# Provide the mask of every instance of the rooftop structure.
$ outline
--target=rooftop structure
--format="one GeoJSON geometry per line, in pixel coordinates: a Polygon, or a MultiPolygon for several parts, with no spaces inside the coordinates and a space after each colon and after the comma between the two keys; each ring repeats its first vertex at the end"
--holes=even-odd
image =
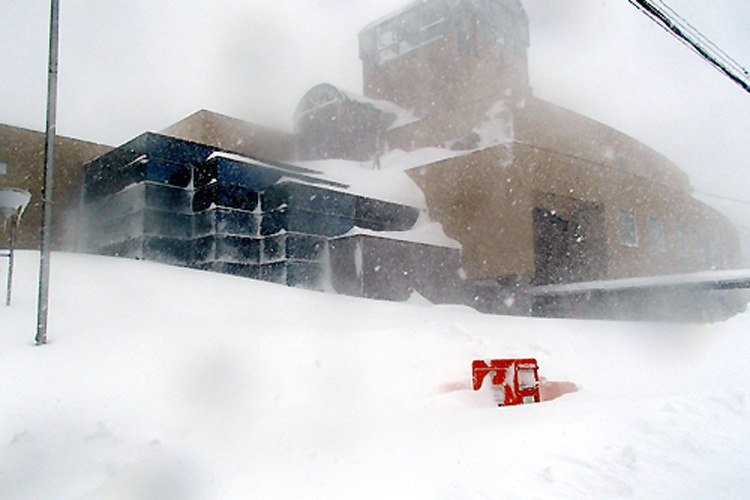
{"type": "Polygon", "coordinates": [[[393,104],[381,101],[373,101],[325,83],[313,87],[301,100],[295,112],[294,119],[297,136],[297,157],[302,160],[340,158],[362,161],[371,160],[384,149],[387,131],[404,111],[393,104]]]}
{"type": "MultiPolygon", "coordinates": [[[[659,153],[617,130],[533,96],[528,82],[527,51],[529,44],[528,20],[519,0],[427,0],[413,2],[362,29],[359,42],[363,68],[364,96],[356,101],[376,103],[374,110],[395,107],[410,120],[383,121],[367,139],[337,140],[349,133],[345,123],[316,110],[334,108],[331,103],[348,101],[331,90],[331,99],[309,111],[300,131],[314,130],[318,150],[307,148],[309,156],[351,158],[365,151],[377,168],[379,156],[395,150],[412,151],[440,148],[454,153],[407,170],[424,194],[430,217],[441,224],[446,235],[460,243],[463,269],[471,282],[486,285],[487,310],[503,310],[502,302],[517,291],[545,285],[731,268],[737,264],[739,246],[736,231],[725,217],[692,197],[687,175],[659,153]],[[369,148],[358,148],[369,139],[369,148]]],[[[376,122],[361,112],[355,116],[362,121],[376,122]]]]}
{"type": "Polygon", "coordinates": [[[527,54],[529,43],[528,19],[519,0],[419,0],[367,26],[359,35],[360,57],[363,63],[364,95],[369,98],[389,101],[422,117],[434,113],[439,113],[490,97],[498,98],[504,95],[529,93],[527,54]]]}

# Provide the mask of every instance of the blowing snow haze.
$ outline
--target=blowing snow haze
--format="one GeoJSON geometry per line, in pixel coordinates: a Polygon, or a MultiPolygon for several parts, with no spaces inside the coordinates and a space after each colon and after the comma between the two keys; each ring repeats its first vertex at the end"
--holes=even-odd
{"type": "MultiPolygon", "coordinates": [[[[350,2],[292,0],[278,4],[251,0],[128,2],[73,0],[61,4],[61,48],[58,129],[60,134],[116,145],[145,130],[158,130],[201,108],[290,130],[295,105],[308,89],[322,81],[361,93],[361,65],[357,50],[357,34],[365,25],[406,3],[402,0],[350,2]]],[[[750,100],[747,94],[643,16],[625,0],[594,0],[580,1],[526,0],[524,4],[530,19],[530,79],[535,95],[614,127],[658,150],[686,170],[697,191],[744,199],[748,187],[744,172],[750,153],[750,100]]],[[[41,130],[44,126],[48,16],[48,2],[41,0],[5,0],[0,25],[0,42],[4,48],[0,58],[0,122],[41,130]]],[[[750,40],[746,27],[750,21],[750,4],[730,1],[696,2],[673,0],[668,4],[743,65],[748,67],[750,40]]],[[[747,206],[705,197],[741,224],[747,219],[747,206]]]]}
{"type": "MultiPolygon", "coordinates": [[[[510,24],[514,38],[497,35],[507,20],[475,13],[513,5],[518,20],[518,0],[463,0],[461,12],[437,0],[402,11],[405,0],[259,2],[254,0],[131,2],[62,0],[59,133],[93,142],[60,138],[56,195],[71,208],[55,221],[72,229],[68,249],[100,254],[53,253],[50,344],[32,346],[37,291],[40,179],[43,138],[44,127],[48,0],[0,0],[0,188],[28,182],[33,197],[18,234],[31,235],[18,253],[13,306],[0,310],[0,498],[550,498],[749,498],[748,327],[745,298],[681,285],[750,279],[746,270],[738,269],[739,246],[732,223],[702,202],[714,204],[749,228],[748,205],[693,195],[690,189],[746,200],[750,103],[749,96],[622,0],[523,0],[530,27],[529,72],[513,71],[526,56],[526,22],[510,24]],[[489,390],[472,391],[471,360],[534,357],[548,383],[577,391],[521,407],[499,409],[489,390]],[[219,123],[273,126],[290,132],[296,110],[296,134],[270,132],[289,156],[276,158],[230,149],[255,146],[230,125],[227,143],[143,131],[219,123]],[[299,141],[321,129],[338,139],[357,135],[341,123],[352,117],[382,126],[351,141],[299,141]],[[481,78],[462,78],[466,73],[425,69],[424,60],[456,67],[455,51],[481,78]],[[712,324],[650,322],[643,309],[664,314],[670,301],[685,307],[666,317],[712,324]],[[475,106],[458,122],[456,100],[431,98],[449,87],[475,106]],[[615,298],[605,306],[584,317],[585,297],[615,298]],[[371,29],[363,79],[359,34],[368,24],[371,29]],[[366,86],[370,78],[411,75],[392,86],[366,86]],[[513,87],[497,87],[492,70],[508,70],[513,87]],[[402,33],[392,27],[417,11],[419,20],[402,33]],[[451,14],[429,23],[436,3],[451,14]],[[489,87],[488,108],[473,98],[489,87]],[[362,88],[390,91],[392,96],[366,94],[362,88]],[[420,105],[399,108],[405,94],[420,105]],[[348,158],[331,153],[342,142],[348,158]]],[[[670,1],[671,5],[743,65],[748,62],[750,3],[670,1]]]]}

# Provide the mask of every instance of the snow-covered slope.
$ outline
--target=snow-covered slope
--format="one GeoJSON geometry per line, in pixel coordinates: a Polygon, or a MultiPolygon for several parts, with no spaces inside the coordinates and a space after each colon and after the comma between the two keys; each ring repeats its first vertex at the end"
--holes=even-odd
{"type": "Polygon", "coordinates": [[[49,346],[33,346],[37,254],[21,252],[18,260],[14,305],[0,310],[0,499],[54,499],[439,498],[750,498],[750,411],[747,400],[750,314],[725,323],[687,326],[526,319],[488,316],[464,307],[378,302],[297,290],[244,279],[141,262],[68,254],[53,254],[49,346]],[[577,383],[581,390],[552,401],[520,407],[495,408],[484,394],[470,391],[470,365],[473,358],[535,356],[545,378],[577,383]]]}

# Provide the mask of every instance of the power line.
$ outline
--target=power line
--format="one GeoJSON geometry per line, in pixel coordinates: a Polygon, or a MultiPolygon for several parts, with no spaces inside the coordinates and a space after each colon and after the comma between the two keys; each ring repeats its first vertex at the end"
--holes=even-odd
{"type": "Polygon", "coordinates": [[[736,61],[718,47],[662,0],[653,0],[652,4],[646,0],[628,0],[659,25],[687,46],[714,65],[718,69],[726,74],[728,70],[736,74],[727,75],[733,78],[738,76],[743,82],[739,83],[744,87],[747,83],[748,72],[736,61]],[[662,8],[671,14],[671,18],[659,10],[655,3],[661,4],[662,8]],[[708,46],[707,50],[703,45],[708,46]]]}
{"type": "Polygon", "coordinates": [[[743,75],[747,76],[747,71],[734,59],[723,51],[719,47],[706,37],[702,33],[662,0],[655,0],[685,27],[696,38],[710,49],[718,56],[723,59],[725,63],[743,75]]]}
{"type": "Polygon", "coordinates": [[[724,200],[733,202],[746,205],[750,205],[750,201],[746,200],[742,200],[735,198],[730,197],[696,190],[694,194],[711,197],[724,200]]]}
{"type": "Polygon", "coordinates": [[[627,0],[661,27],[708,62],[716,69],[721,72],[743,88],[746,92],[750,93],[750,73],[743,67],[723,51],[661,0],[656,0],[652,2],[648,0],[627,0]],[[656,7],[655,2],[659,3],[663,8],[656,7]],[[663,11],[669,11],[671,16],[663,11]]]}

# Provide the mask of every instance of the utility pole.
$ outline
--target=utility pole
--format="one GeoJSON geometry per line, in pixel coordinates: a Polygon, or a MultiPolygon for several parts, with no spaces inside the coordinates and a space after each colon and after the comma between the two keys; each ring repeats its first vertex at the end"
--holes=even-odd
{"type": "Polygon", "coordinates": [[[50,237],[52,218],[54,176],[54,149],[56,133],[56,111],[58,60],[59,30],[59,0],[51,0],[50,32],[49,47],[48,82],[44,179],[41,199],[43,214],[41,233],[38,310],[37,315],[37,330],[35,340],[37,345],[47,344],[47,331],[51,241],[50,237]]]}

